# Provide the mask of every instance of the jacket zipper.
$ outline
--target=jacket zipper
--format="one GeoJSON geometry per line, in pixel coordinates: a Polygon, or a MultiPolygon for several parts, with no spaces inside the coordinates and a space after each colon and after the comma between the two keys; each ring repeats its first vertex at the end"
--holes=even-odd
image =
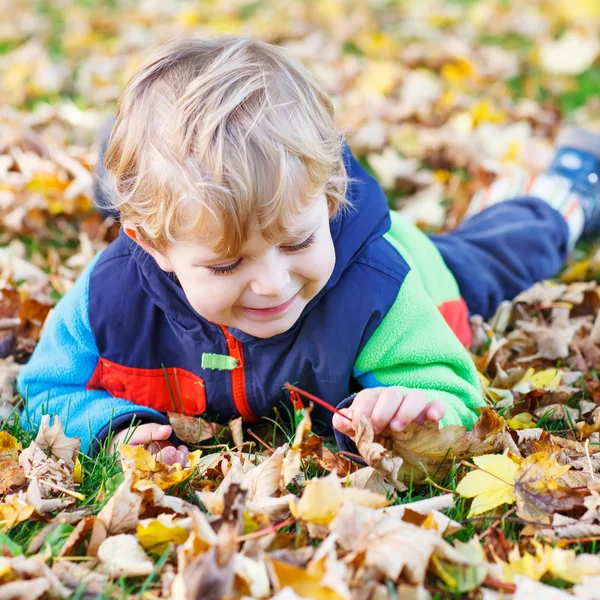
{"type": "Polygon", "coordinates": [[[227,342],[228,351],[230,355],[237,360],[238,366],[234,369],[230,371],[231,375],[232,392],[234,404],[241,417],[246,421],[254,423],[259,421],[251,411],[246,393],[244,365],[242,343],[230,334],[227,327],[221,326],[227,342]]]}

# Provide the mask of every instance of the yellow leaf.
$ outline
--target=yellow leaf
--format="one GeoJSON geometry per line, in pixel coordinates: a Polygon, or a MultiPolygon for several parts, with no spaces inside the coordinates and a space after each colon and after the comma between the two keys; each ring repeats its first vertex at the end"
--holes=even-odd
{"type": "Polygon", "coordinates": [[[322,584],[323,576],[311,574],[304,569],[275,560],[269,559],[274,573],[277,580],[277,589],[282,589],[286,587],[290,587],[299,596],[303,598],[309,598],[313,600],[345,600],[345,598],[337,593],[332,589],[322,584]]]}
{"type": "Polygon", "coordinates": [[[123,444],[119,445],[119,451],[123,459],[122,464],[123,471],[126,476],[131,474],[135,482],[142,481],[148,481],[154,483],[160,488],[164,490],[169,488],[187,479],[193,472],[201,456],[201,451],[199,450],[193,452],[188,455],[188,464],[185,469],[179,464],[168,465],[159,461],[141,446],[133,447],[123,444]]]}
{"type": "Polygon", "coordinates": [[[440,71],[441,75],[448,83],[461,84],[466,79],[472,77],[475,73],[475,69],[471,62],[466,59],[459,58],[452,62],[448,63],[443,66],[440,71]]]}
{"type": "Polygon", "coordinates": [[[76,460],[74,469],[73,474],[73,481],[78,484],[82,482],[83,480],[83,471],[82,466],[78,458],[76,460]]]}
{"type": "Polygon", "coordinates": [[[536,373],[533,368],[529,368],[521,381],[523,383],[529,383],[532,388],[553,391],[560,385],[561,379],[561,372],[557,369],[552,368],[540,371],[536,373]]]}
{"type": "Polygon", "coordinates": [[[474,498],[468,518],[486,512],[504,504],[511,504],[515,502],[514,488],[515,474],[520,466],[504,455],[487,455],[473,458],[473,462],[480,468],[467,474],[456,488],[456,492],[465,498],[474,498]]]}
{"type": "Polygon", "coordinates": [[[514,417],[507,421],[507,424],[511,429],[516,430],[535,428],[536,424],[531,414],[526,412],[522,412],[514,416],[514,417]]]}
{"type": "Polygon", "coordinates": [[[25,503],[19,500],[18,495],[13,493],[11,503],[0,504],[0,532],[8,530],[18,523],[28,520],[35,510],[34,506],[25,503]]]}
{"type": "Polygon", "coordinates": [[[525,552],[522,556],[517,545],[510,552],[508,556],[508,564],[501,561],[503,577],[506,582],[513,583],[515,575],[521,575],[538,582],[548,570],[551,560],[552,552],[550,546],[544,546],[534,541],[532,541],[536,549],[535,555],[525,552]]]}
{"type": "Polygon", "coordinates": [[[156,554],[162,554],[170,543],[177,544],[183,544],[187,539],[189,535],[188,531],[177,524],[177,522],[173,522],[172,515],[161,515],[157,518],[145,524],[139,523],[136,534],[139,541],[143,548],[156,554]]]}
{"type": "Polygon", "coordinates": [[[338,513],[344,502],[371,508],[382,508],[389,505],[392,501],[379,494],[367,490],[350,487],[341,488],[341,483],[334,472],[326,477],[310,479],[299,502],[290,501],[290,510],[296,519],[321,525],[328,525],[338,513]]]}
{"type": "Polygon", "coordinates": [[[369,61],[365,69],[358,78],[356,86],[359,90],[367,92],[377,92],[383,95],[388,94],[392,92],[401,73],[401,68],[397,61],[391,61],[380,60],[378,61],[369,61]]]}
{"type": "Polygon", "coordinates": [[[7,455],[12,458],[16,458],[18,454],[18,451],[22,449],[22,445],[18,440],[6,432],[4,431],[0,431],[0,455],[7,455]]]}
{"type": "Polygon", "coordinates": [[[473,124],[476,128],[481,122],[501,122],[506,120],[506,114],[495,107],[492,104],[489,100],[485,99],[477,102],[470,107],[469,112],[473,120],[473,124]]]}

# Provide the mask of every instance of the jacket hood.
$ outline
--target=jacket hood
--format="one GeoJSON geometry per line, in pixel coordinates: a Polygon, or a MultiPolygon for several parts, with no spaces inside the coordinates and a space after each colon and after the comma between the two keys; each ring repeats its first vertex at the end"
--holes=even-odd
{"type": "MultiPolygon", "coordinates": [[[[344,142],[343,157],[347,173],[351,180],[348,186],[347,195],[350,206],[330,223],[330,228],[336,255],[335,267],[329,280],[322,290],[305,308],[303,313],[293,327],[289,330],[274,337],[286,336],[294,332],[303,320],[304,316],[316,306],[323,295],[330,289],[336,285],[344,273],[370,241],[379,237],[389,230],[390,220],[387,198],[378,182],[368,174],[352,154],[348,146],[344,142]]],[[[120,229],[120,242],[126,245],[137,266],[142,287],[155,304],[166,314],[169,320],[193,338],[200,339],[212,338],[219,331],[219,327],[203,318],[193,309],[173,274],[162,271],[153,258],[144,251],[120,229]]],[[[275,339],[262,340],[239,330],[231,329],[232,334],[242,342],[253,341],[269,341],[275,339]]]]}

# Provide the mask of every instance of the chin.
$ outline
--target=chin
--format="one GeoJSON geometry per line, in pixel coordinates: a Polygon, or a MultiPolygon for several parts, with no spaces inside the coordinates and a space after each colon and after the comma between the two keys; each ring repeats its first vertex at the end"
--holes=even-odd
{"type": "Polygon", "coordinates": [[[254,323],[246,324],[237,328],[257,338],[265,339],[270,338],[287,331],[294,325],[297,319],[291,320],[286,319],[285,322],[264,324],[254,323]]]}

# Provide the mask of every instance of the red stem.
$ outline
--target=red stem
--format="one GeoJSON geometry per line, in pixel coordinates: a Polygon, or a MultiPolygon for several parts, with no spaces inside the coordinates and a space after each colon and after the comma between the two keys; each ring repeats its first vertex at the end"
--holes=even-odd
{"type": "Polygon", "coordinates": [[[352,419],[324,401],[316,396],[293,385],[289,383],[285,383],[284,387],[289,390],[294,391],[299,394],[318,404],[323,407],[332,412],[348,420],[348,421],[352,421],[352,419]]]}

